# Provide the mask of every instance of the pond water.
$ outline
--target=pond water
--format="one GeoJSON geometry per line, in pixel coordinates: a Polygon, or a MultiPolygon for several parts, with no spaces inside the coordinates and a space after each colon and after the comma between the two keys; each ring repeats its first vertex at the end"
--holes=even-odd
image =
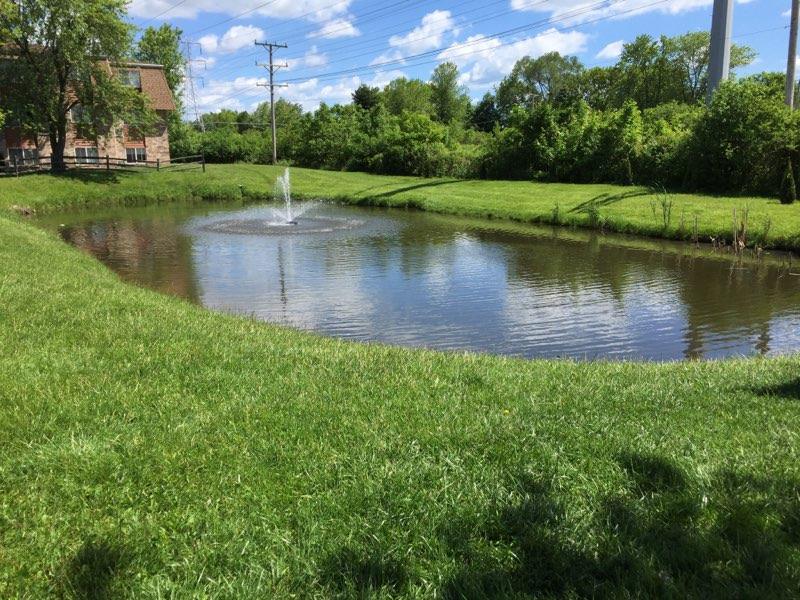
{"type": "Polygon", "coordinates": [[[321,222],[337,223],[336,227],[305,227],[265,232],[256,227],[236,225],[263,222],[271,211],[269,206],[155,207],[57,216],[44,222],[67,241],[97,257],[125,279],[209,307],[346,339],[450,350],[466,350],[518,356],[661,360],[787,353],[800,350],[800,263],[784,255],[738,262],[709,248],[556,228],[541,228],[505,222],[447,217],[422,212],[319,204],[306,213],[321,222]]]}

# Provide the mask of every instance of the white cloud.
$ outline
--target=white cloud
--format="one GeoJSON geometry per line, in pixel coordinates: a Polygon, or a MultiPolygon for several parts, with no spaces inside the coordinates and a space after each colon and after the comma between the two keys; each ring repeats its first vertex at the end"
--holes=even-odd
{"type": "Polygon", "coordinates": [[[134,17],[149,18],[164,13],[161,18],[165,20],[177,18],[195,18],[202,13],[212,13],[230,16],[257,17],[266,17],[278,19],[289,19],[301,17],[314,22],[325,22],[337,16],[347,13],[354,0],[343,0],[334,3],[329,0],[276,0],[266,3],[262,0],[227,0],[223,2],[216,0],[188,0],[176,6],[175,0],[132,0],[129,6],[129,13],[134,17]]]}
{"type": "Polygon", "coordinates": [[[596,58],[603,60],[613,60],[618,58],[622,52],[624,44],[624,39],[609,43],[605,46],[597,53],[596,58]]]}
{"type": "Polygon", "coordinates": [[[455,23],[449,10],[434,10],[423,17],[420,25],[404,35],[394,35],[389,38],[389,45],[405,55],[410,55],[437,49],[443,46],[445,33],[455,29],[455,23]]]}
{"type": "MultiPolygon", "coordinates": [[[[597,2],[589,0],[511,0],[511,8],[515,10],[549,13],[552,18],[558,19],[559,24],[574,24],[597,19],[598,17],[627,18],[650,12],[658,12],[674,15],[713,5],[713,0],[673,0],[656,4],[651,0],[619,0],[598,6],[597,2]]],[[[754,0],[736,0],[740,4],[746,4],[754,0]]]]}
{"type": "Polygon", "coordinates": [[[252,46],[255,41],[263,38],[265,34],[261,28],[253,26],[244,26],[238,25],[230,28],[220,37],[214,34],[205,35],[198,40],[204,53],[217,53],[229,53],[234,52],[244,47],[252,46]]]}
{"type": "Polygon", "coordinates": [[[466,41],[453,44],[437,56],[441,61],[449,60],[456,63],[462,72],[461,84],[476,86],[483,88],[490,86],[509,73],[517,60],[525,56],[537,57],[548,52],[555,51],[565,54],[575,54],[585,51],[589,35],[579,32],[561,32],[553,28],[535,36],[526,38],[509,43],[504,43],[494,38],[488,38],[482,34],[469,37],[466,41]]]}
{"type": "Polygon", "coordinates": [[[348,37],[355,37],[360,35],[360,31],[356,28],[350,20],[346,18],[338,18],[326,22],[320,29],[312,33],[307,37],[317,37],[329,39],[348,37]]]}
{"type": "Polygon", "coordinates": [[[319,52],[317,46],[315,45],[308,50],[302,58],[294,59],[290,59],[286,61],[289,69],[294,69],[300,67],[318,67],[326,65],[328,62],[328,56],[324,53],[319,52]]]}

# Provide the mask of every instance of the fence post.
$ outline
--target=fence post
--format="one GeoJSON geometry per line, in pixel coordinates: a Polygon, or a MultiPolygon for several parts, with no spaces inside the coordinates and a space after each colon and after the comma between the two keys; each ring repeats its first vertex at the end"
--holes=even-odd
{"type": "Polygon", "coordinates": [[[107,153],[105,158],[106,160],[106,170],[109,171],[110,171],[110,161],[109,154],[107,153]]]}
{"type": "Polygon", "coordinates": [[[205,172],[206,170],[206,163],[205,158],[204,151],[202,151],[201,156],[202,171],[205,172]]]}
{"type": "Polygon", "coordinates": [[[157,157],[156,162],[156,167],[157,171],[160,171],[160,157],[157,157]]]}
{"type": "Polygon", "coordinates": [[[15,176],[18,177],[19,175],[18,164],[17,157],[15,154],[13,157],[13,161],[15,173],[15,176]]]}

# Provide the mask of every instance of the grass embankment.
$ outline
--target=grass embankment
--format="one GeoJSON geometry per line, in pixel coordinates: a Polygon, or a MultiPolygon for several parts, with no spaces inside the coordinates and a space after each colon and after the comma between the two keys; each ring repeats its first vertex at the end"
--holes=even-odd
{"type": "MultiPolygon", "coordinates": [[[[744,211],[749,209],[747,228],[748,243],[766,247],[800,251],[800,203],[784,207],[776,199],[673,194],[666,198],[669,208],[662,206],[663,197],[644,188],[604,185],[549,184],[545,183],[388,177],[358,173],[328,172],[294,168],[292,174],[295,194],[301,197],[323,197],[347,202],[392,206],[411,206],[435,212],[600,228],[611,231],[675,239],[691,239],[695,233],[706,242],[711,236],[730,242],[733,237],[735,209],[738,227],[744,211]],[[668,224],[665,228],[665,213],[669,213],[668,224]]],[[[274,180],[283,168],[251,165],[210,165],[207,172],[113,174],[109,177],[103,172],[75,177],[27,177],[4,181],[0,187],[0,207],[14,204],[44,211],[113,203],[129,205],[197,198],[206,200],[227,199],[242,196],[247,200],[262,200],[271,197],[274,180]]]]}
{"type": "MultiPolygon", "coordinates": [[[[800,582],[800,358],[670,364],[578,363],[435,353],[346,343],[216,313],[124,283],[94,260],[19,219],[0,219],[0,597],[353,597],[373,592],[382,597],[634,596],[691,597],[793,597],[800,582]]],[[[43,183],[29,177],[27,199],[43,183]]]]}

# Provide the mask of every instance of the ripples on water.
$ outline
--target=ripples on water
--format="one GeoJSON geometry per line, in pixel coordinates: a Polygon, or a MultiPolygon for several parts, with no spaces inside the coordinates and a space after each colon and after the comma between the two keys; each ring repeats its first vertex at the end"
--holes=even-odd
{"type": "Polygon", "coordinates": [[[445,217],[425,213],[322,205],[313,211],[317,216],[358,221],[358,227],[303,235],[246,235],[215,230],[214,222],[267,218],[270,208],[148,208],[78,216],[59,230],[64,238],[98,257],[128,280],[196,301],[206,306],[349,339],[453,350],[468,350],[530,357],[623,358],[667,359],[782,353],[800,350],[800,275],[800,266],[776,259],[740,264],[704,249],[575,231],[445,217]]]}

